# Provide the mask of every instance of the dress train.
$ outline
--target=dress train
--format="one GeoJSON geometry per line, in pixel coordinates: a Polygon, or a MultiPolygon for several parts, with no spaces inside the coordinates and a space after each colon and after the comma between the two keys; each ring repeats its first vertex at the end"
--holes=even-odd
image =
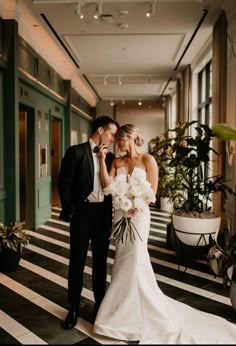
{"type": "MultiPolygon", "coordinates": [[[[94,332],[115,339],[126,341],[139,341],[139,344],[236,344],[236,325],[227,321],[223,318],[207,313],[200,311],[166,296],[158,286],[151,263],[147,247],[148,238],[150,226],[150,211],[147,205],[145,210],[139,213],[132,219],[142,239],[137,236],[134,242],[125,244],[121,243],[116,244],[116,249],[115,258],[112,270],[111,282],[100,307],[94,325],[94,332]]],[[[146,174],[144,170],[136,167],[132,174],[137,174],[146,179],[146,174]]],[[[121,209],[115,212],[115,219],[118,220],[123,216],[121,209]]]]}

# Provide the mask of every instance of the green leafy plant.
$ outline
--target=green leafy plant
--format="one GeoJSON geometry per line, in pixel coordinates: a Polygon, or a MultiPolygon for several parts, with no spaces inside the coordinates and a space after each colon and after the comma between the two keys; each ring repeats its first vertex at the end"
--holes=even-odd
{"type": "Polygon", "coordinates": [[[29,243],[30,237],[24,229],[25,225],[25,222],[13,222],[8,225],[4,225],[3,223],[0,223],[0,248],[4,249],[5,248],[9,248],[15,251],[17,251],[20,245],[26,245],[29,243]]]}
{"type": "Polygon", "coordinates": [[[201,213],[210,211],[212,207],[212,193],[221,192],[227,199],[227,192],[236,195],[232,188],[226,183],[221,175],[216,175],[208,177],[206,173],[209,168],[209,164],[211,159],[210,154],[219,155],[211,145],[213,138],[217,136],[225,139],[224,132],[229,132],[225,125],[218,124],[217,131],[215,131],[205,124],[201,124],[197,121],[189,121],[191,122],[178,123],[174,129],[168,129],[163,136],[162,139],[158,139],[152,149],[152,153],[156,159],[158,164],[167,162],[169,168],[169,172],[176,183],[172,185],[172,193],[171,197],[174,206],[174,210],[180,210],[188,213],[191,212],[201,213]]]}
{"type": "Polygon", "coordinates": [[[175,191],[179,189],[180,185],[174,173],[174,167],[170,167],[169,164],[172,152],[171,144],[165,141],[168,139],[166,138],[167,132],[162,136],[158,136],[150,141],[150,152],[155,158],[157,162],[159,170],[158,193],[160,197],[167,198],[171,201],[175,191]],[[163,146],[164,141],[167,145],[163,146]]]}
{"type": "Polygon", "coordinates": [[[225,287],[227,285],[228,281],[232,280],[236,283],[236,271],[234,270],[236,266],[236,233],[234,233],[229,240],[225,241],[221,244],[217,241],[217,237],[212,241],[212,245],[208,252],[207,259],[210,267],[216,276],[221,276],[223,279],[223,283],[225,287]],[[232,275],[230,277],[228,269],[231,268],[232,275]]]}
{"type": "Polygon", "coordinates": [[[158,185],[158,192],[160,196],[160,197],[172,199],[173,193],[175,189],[172,187],[175,187],[176,183],[176,181],[170,173],[166,173],[166,174],[161,177],[160,177],[158,185]]]}

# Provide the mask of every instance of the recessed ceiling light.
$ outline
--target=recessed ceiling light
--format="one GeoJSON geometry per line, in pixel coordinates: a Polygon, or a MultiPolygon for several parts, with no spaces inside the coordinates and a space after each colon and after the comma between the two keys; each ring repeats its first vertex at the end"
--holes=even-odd
{"type": "Polygon", "coordinates": [[[118,13],[122,16],[128,15],[128,10],[124,9],[120,9],[122,10],[118,10],[118,13]]]}

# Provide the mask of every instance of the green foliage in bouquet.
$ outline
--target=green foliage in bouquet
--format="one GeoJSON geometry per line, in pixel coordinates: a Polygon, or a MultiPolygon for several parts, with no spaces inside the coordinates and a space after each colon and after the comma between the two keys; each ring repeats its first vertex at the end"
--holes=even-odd
{"type": "Polygon", "coordinates": [[[113,239],[116,243],[121,242],[125,244],[127,244],[129,240],[133,244],[135,240],[137,235],[140,239],[142,242],[142,239],[140,235],[133,222],[131,217],[126,217],[124,216],[118,221],[113,225],[110,239],[113,239]]]}

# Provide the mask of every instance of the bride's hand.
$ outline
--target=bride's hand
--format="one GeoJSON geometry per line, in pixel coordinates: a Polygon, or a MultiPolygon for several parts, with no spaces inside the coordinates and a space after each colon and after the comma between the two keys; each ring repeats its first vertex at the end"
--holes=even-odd
{"type": "Polygon", "coordinates": [[[100,159],[105,159],[108,152],[109,152],[108,147],[108,146],[102,143],[99,145],[99,152],[98,154],[100,159]]]}
{"type": "Polygon", "coordinates": [[[135,208],[136,209],[132,209],[128,211],[126,215],[128,218],[132,218],[135,217],[138,212],[139,211],[135,208]]]}

